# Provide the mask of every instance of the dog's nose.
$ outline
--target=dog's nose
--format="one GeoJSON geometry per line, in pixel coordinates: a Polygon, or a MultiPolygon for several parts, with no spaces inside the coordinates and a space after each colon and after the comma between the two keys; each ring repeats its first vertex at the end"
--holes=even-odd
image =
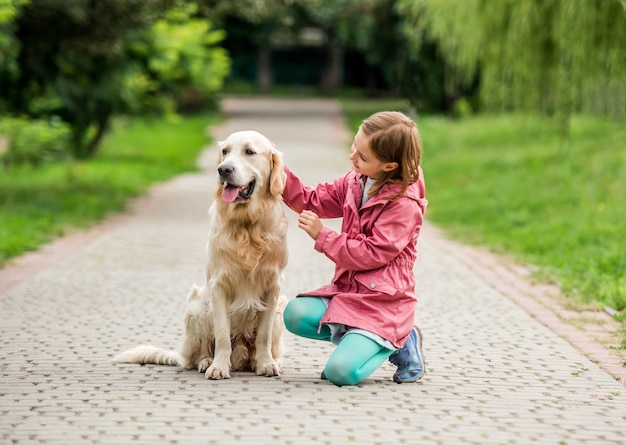
{"type": "Polygon", "coordinates": [[[234,167],[230,165],[220,165],[217,170],[218,170],[219,175],[224,178],[229,177],[234,171],[234,167]]]}

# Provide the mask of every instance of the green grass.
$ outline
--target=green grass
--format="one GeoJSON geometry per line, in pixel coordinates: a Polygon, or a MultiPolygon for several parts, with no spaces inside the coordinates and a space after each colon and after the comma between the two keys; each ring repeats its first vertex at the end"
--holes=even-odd
{"type": "MultiPolygon", "coordinates": [[[[416,118],[424,144],[423,166],[427,183],[427,195],[430,202],[427,217],[441,227],[445,228],[450,236],[465,243],[489,246],[494,252],[512,254],[520,263],[531,266],[541,280],[557,282],[572,303],[609,306],[622,311],[626,308],[626,160],[626,126],[586,116],[574,116],[570,144],[560,142],[556,128],[549,120],[510,115],[493,116],[476,116],[458,120],[428,116],[416,118]]],[[[355,132],[361,120],[373,112],[385,109],[401,109],[402,103],[371,103],[360,106],[355,100],[345,103],[351,128],[355,132]]]]}
{"type": "Polygon", "coordinates": [[[76,228],[85,227],[103,219],[107,215],[124,209],[130,198],[138,196],[154,184],[168,179],[177,174],[196,169],[195,161],[200,151],[209,141],[205,130],[207,126],[217,121],[217,114],[203,113],[167,121],[159,120],[149,120],[117,121],[112,131],[103,142],[98,156],[92,160],[62,164],[51,164],[37,169],[24,167],[0,170],[0,267],[14,258],[76,228]]]}
{"type": "Polygon", "coordinates": [[[370,100],[343,98],[341,100],[342,111],[348,126],[352,132],[356,133],[361,122],[370,115],[380,111],[398,111],[408,113],[410,112],[410,105],[408,101],[404,99],[387,98],[383,99],[370,100]]]}

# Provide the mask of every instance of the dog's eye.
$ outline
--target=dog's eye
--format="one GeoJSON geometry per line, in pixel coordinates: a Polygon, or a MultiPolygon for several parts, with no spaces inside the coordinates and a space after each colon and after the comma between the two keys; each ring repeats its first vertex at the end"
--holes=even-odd
{"type": "Polygon", "coordinates": [[[222,156],[226,156],[228,152],[228,150],[226,149],[222,149],[222,156]]]}
{"type": "Polygon", "coordinates": [[[256,153],[252,150],[253,149],[248,148],[245,150],[245,154],[248,155],[252,155],[256,153]]]}

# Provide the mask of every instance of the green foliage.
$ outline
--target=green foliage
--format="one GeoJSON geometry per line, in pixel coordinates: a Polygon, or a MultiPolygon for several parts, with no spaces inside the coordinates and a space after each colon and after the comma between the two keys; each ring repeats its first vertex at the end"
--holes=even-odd
{"type": "MultiPolygon", "coordinates": [[[[14,79],[19,73],[17,61],[17,57],[20,47],[19,43],[15,37],[14,21],[20,9],[23,5],[27,4],[29,0],[0,0],[0,74],[14,79]]],[[[0,97],[0,113],[5,108],[0,97]]]]}
{"type": "MultiPolygon", "coordinates": [[[[294,14],[299,7],[307,4],[311,0],[232,0],[228,1],[216,0],[204,0],[199,3],[207,10],[206,14],[214,17],[225,18],[231,16],[237,17],[250,24],[261,26],[269,23],[275,25],[281,24],[287,26],[293,25],[295,19],[294,14]]],[[[256,29],[251,29],[250,32],[254,33],[256,29]]]]}
{"type": "Polygon", "coordinates": [[[355,135],[363,120],[373,114],[382,110],[390,110],[402,112],[410,115],[411,105],[408,100],[399,98],[392,99],[365,100],[358,98],[341,98],[342,112],[346,120],[347,125],[355,135]]]}
{"type": "Polygon", "coordinates": [[[205,101],[211,102],[222,88],[224,80],[230,69],[230,60],[226,51],[218,45],[226,35],[220,30],[212,30],[209,21],[189,18],[196,9],[188,7],[185,12],[176,10],[165,18],[157,21],[148,29],[135,34],[128,40],[129,62],[125,70],[122,82],[125,87],[124,103],[133,114],[153,113],[172,114],[179,108],[188,106],[191,101],[201,102],[193,106],[203,106],[205,101]]]}
{"type": "Polygon", "coordinates": [[[216,46],[226,37],[223,31],[211,31],[210,24],[205,20],[189,19],[183,22],[174,22],[166,20],[160,20],[155,23],[146,42],[149,47],[147,51],[149,68],[164,89],[174,90],[188,87],[192,87],[205,94],[214,94],[222,88],[224,79],[229,71],[230,61],[225,50],[216,46]],[[206,49],[212,47],[211,51],[206,49]]]}
{"type": "Polygon", "coordinates": [[[229,68],[227,55],[217,45],[223,37],[221,32],[212,30],[209,22],[191,19],[198,9],[182,0],[110,0],[98,1],[32,0],[11,19],[12,34],[19,50],[14,58],[16,69],[0,65],[0,102],[8,113],[35,117],[56,115],[72,126],[72,151],[78,160],[95,155],[113,116],[130,113],[172,113],[176,107],[176,100],[188,94],[188,89],[193,88],[199,96],[215,96],[229,68]]]}
{"type": "Polygon", "coordinates": [[[11,166],[24,163],[35,166],[45,163],[68,159],[70,154],[68,150],[70,138],[70,126],[56,118],[52,118],[48,120],[30,120],[23,118],[2,118],[0,122],[0,134],[7,145],[7,152],[0,154],[0,159],[5,166],[11,166]]]}
{"type": "Polygon", "coordinates": [[[538,110],[559,116],[563,132],[568,132],[568,118],[573,112],[582,111],[618,119],[626,118],[626,10],[622,0],[505,0],[490,2],[478,0],[400,0],[402,10],[415,30],[414,38],[421,41],[424,33],[437,41],[454,75],[449,81],[471,82],[479,75],[483,103],[491,110],[538,110]]]}
{"type": "MultiPolygon", "coordinates": [[[[399,18],[396,13],[394,7],[396,0],[353,0],[344,2],[342,10],[335,13],[336,31],[345,47],[357,49],[362,53],[369,64],[380,68],[391,85],[399,86],[400,71],[405,55],[405,47],[401,43],[402,38],[399,26],[399,18]]],[[[333,6],[337,8],[337,3],[333,6]]]]}
{"type": "Polygon", "coordinates": [[[360,52],[368,64],[380,71],[393,94],[399,94],[409,97],[414,108],[420,111],[442,111],[447,109],[453,101],[447,97],[457,95],[456,89],[450,93],[444,89],[443,74],[443,62],[432,42],[427,40],[423,33],[419,33],[419,39],[413,35],[414,27],[407,26],[403,11],[398,8],[399,0],[314,0],[306,3],[305,9],[316,24],[328,30],[329,35],[336,35],[343,48],[360,52]],[[407,39],[407,33],[414,37],[407,39]]]}
{"type": "Polygon", "coordinates": [[[125,208],[129,199],[139,195],[156,182],[166,180],[182,172],[194,170],[197,155],[206,143],[206,126],[217,121],[217,116],[204,113],[192,116],[183,116],[175,120],[116,120],[112,131],[103,142],[102,155],[90,160],[59,164],[51,164],[35,169],[27,165],[17,166],[0,174],[0,267],[9,260],[76,228],[90,225],[111,213],[125,208]]]}

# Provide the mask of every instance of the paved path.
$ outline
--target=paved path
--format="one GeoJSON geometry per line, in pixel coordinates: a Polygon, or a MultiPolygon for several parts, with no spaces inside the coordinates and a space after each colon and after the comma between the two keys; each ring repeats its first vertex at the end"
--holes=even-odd
{"type": "MultiPolygon", "coordinates": [[[[271,379],[237,372],[227,381],[207,381],[202,374],[163,366],[115,365],[109,359],[124,349],[145,342],[174,348],[181,337],[185,295],[192,282],[202,283],[207,212],[214,182],[214,149],[201,159],[208,172],[184,175],[156,188],[129,216],[68,242],[44,249],[41,258],[4,271],[0,285],[0,444],[103,444],[431,444],[626,444],[626,391],[622,385],[505,296],[495,290],[451,254],[440,248],[428,228],[419,242],[421,255],[415,269],[421,298],[416,319],[424,332],[428,374],[421,383],[398,385],[390,380],[394,368],[387,364],[359,386],[339,388],[317,378],[332,346],[285,335],[287,349],[282,376],[271,379]]],[[[225,103],[230,119],[215,131],[218,138],[240,129],[258,129],[271,138],[283,152],[287,164],[309,184],[334,177],[349,168],[347,146],[349,139],[334,103],[326,100],[288,101],[232,100],[225,103]]],[[[312,241],[296,227],[291,212],[290,259],[283,291],[289,295],[326,283],[332,275],[332,264],[312,249],[312,241]]]]}

